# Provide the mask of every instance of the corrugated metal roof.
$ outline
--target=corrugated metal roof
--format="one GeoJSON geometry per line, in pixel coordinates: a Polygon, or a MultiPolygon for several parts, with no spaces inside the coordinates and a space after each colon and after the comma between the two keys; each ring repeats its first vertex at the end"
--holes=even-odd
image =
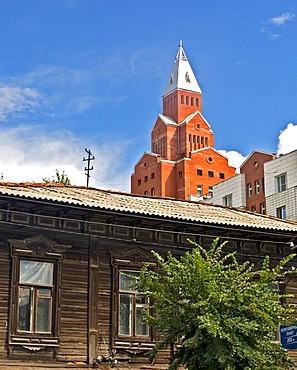
{"type": "Polygon", "coordinates": [[[42,201],[57,202],[67,205],[78,206],[111,211],[117,211],[153,217],[160,217],[177,220],[185,222],[190,221],[202,223],[206,224],[265,229],[284,231],[297,232],[297,223],[283,220],[239,209],[212,205],[188,201],[182,201],[166,198],[150,197],[84,187],[38,184],[16,184],[2,183],[0,186],[0,196],[10,196],[42,201]]]}

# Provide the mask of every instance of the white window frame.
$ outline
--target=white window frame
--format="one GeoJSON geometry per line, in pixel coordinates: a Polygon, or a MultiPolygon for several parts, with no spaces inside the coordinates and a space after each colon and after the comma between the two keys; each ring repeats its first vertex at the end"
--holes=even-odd
{"type": "Polygon", "coordinates": [[[287,215],[286,214],[286,206],[284,205],[285,206],[277,207],[276,210],[276,217],[278,217],[278,218],[286,220],[287,215]]]}
{"type": "Polygon", "coordinates": [[[251,197],[252,195],[252,183],[248,183],[247,185],[247,189],[248,197],[251,197]]]}
{"type": "Polygon", "coordinates": [[[257,180],[255,182],[255,193],[258,194],[260,193],[260,182],[261,181],[257,180]]]}
{"type": "Polygon", "coordinates": [[[287,174],[285,173],[282,174],[275,177],[276,185],[276,192],[279,193],[284,191],[287,190],[287,174]]]}
{"type": "Polygon", "coordinates": [[[203,196],[203,185],[202,184],[198,184],[197,187],[197,196],[203,196]]]}
{"type": "Polygon", "coordinates": [[[229,194],[223,197],[223,205],[225,206],[232,207],[233,202],[232,195],[233,194],[229,194]]]}

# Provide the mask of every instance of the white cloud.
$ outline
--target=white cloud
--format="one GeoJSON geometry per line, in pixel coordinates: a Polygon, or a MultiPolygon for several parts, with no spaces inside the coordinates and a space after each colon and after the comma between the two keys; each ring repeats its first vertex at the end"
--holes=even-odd
{"type": "Polygon", "coordinates": [[[228,158],[228,164],[236,168],[236,173],[239,173],[239,168],[246,158],[241,153],[234,151],[218,150],[221,154],[228,158]]]}
{"type": "Polygon", "coordinates": [[[32,88],[28,88],[4,86],[0,86],[0,120],[6,120],[8,115],[14,113],[18,113],[28,111],[32,112],[32,111],[39,103],[41,95],[37,90],[32,88]]]}
{"type": "MultiPolygon", "coordinates": [[[[64,171],[70,179],[73,185],[86,185],[86,177],[84,171],[86,163],[82,161],[85,147],[84,141],[68,131],[46,132],[39,126],[32,126],[25,125],[7,129],[2,129],[0,133],[0,172],[5,182],[42,182],[43,178],[52,178],[55,174],[55,170],[64,171]]],[[[113,150],[105,143],[96,144],[94,143],[90,149],[95,157],[91,164],[95,168],[90,173],[90,186],[116,190],[120,189],[125,191],[129,191],[130,173],[130,168],[123,166],[124,158],[121,158],[126,148],[127,143],[114,143],[113,150]],[[114,154],[110,156],[111,151],[114,154]]]]}
{"type": "Polygon", "coordinates": [[[289,153],[290,152],[297,149],[297,125],[292,124],[294,123],[289,123],[286,128],[282,131],[281,131],[279,136],[278,139],[278,146],[277,155],[289,153]]]}
{"type": "Polygon", "coordinates": [[[282,14],[281,15],[270,18],[269,18],[268,22],[278,27],[284,25],[286,22],[295,20],[295,14],[287,12],[282,14]]]}

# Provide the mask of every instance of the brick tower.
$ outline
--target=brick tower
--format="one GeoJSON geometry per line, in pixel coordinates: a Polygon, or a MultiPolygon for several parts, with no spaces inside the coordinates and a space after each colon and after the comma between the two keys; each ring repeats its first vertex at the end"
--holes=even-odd
{"type": "Polygon", "coordinates": [[[214,149],[214,134],[209,124],[202,114],[202,92],[182,46],[181,42],[162,97],[163,103],[163,113],[158,115],[151,134],[151,152],[146,152],[135,165],[134,172],[131,177],[131,192],[135,194],[170,197],[178,199],[188,199],[194,196],[203,197],[211,194],[213,185],[234,175],[236,169],[228,165],[228,159],[214,149]]]}

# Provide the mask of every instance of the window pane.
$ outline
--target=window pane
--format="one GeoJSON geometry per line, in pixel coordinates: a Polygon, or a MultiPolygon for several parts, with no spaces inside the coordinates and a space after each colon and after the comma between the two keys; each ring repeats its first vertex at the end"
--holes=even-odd
{"type": "Polygon", "coordinates": [[[120,290],[131,291],[137,291],[136,288],[136,280],[132,276],[139,277],[139,272],[131,271],[123,271],[123,269],[120,273],[119,277],[120,281],[119,284],[119,288],[120,290]]]}
{"type": "Polygon", "coordinates": [[[53,285],[53,263],[43,262],[39,262],[24,260],[20,260],[20,283],[42,284],[53,285]]]}
{"type": "Polygon", "coordinates": [[[18,310],[18,321],[17,326],[18,330],[23,331],[30,331],[31,306],[32,297],[31,293],[31,289],[28,287],[20,287],[19,289],[18,310]]]}
{"type": "Polygon", "coordinates": [[[136,335],[141,336],[147,336],[148,334],[148,326],[145,322],[143,317],[142,310],[145,307],[143,306],[136,306],[136,322],[135,327],[136,335]]]}
{"type": "Polygon", "coordinates": [[[131,326],[132,306],[132,301],[131,303],[132,298],[130,295],[126,294],[120,294],[120,303],[119,318],[120,322],[119,329],[119,334],[124,335],[131,335],[131,326]]]}
{"type": "Polygon", "coordinates": [[[51,310],[52,302],[51,297],[43,296],[42,294],[38,295],[37,299],[36,318],[36,331],[39,332],[51,332],[51,310]]]}

